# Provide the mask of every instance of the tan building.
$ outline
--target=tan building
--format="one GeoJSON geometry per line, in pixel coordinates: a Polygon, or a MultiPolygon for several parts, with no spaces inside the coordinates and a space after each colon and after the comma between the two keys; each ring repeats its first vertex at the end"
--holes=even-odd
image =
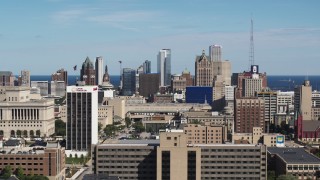
{"type": "Polygon", "coordinates": [[[265,129],[265,106],[264,101],[263,99],[253,98],[237,98],[235,101],[235,131],[233,132],[240,133],[252,133],[253,126],[254,127],[262,127],[264,133],[265,129]]]}
{"type": "Polygon", "coordinates": [[[263,99],[265,104],[264,103],[265,111],[265,122],[266,130],[264,131],[268,132],[269,131],[269,127],[271,124],[275,124],[275,119],[274,119],[277,112],[277,93],[275,92],[269,91],[266,91],[262,92],[258,92],[257,95],[259,98],[263,99]]]}
{"type": "Polygon", "coordinates": [[[227,140],[227,129],[225,126],[221,125],[216,125],[208,123],[206,124],[208,125],[192,124],[187,124],[183,129],[185,133],[187,136],[187,144],[191,145],[194,144],[221,144],[226,142],[227,140]]]}
{"type": "MultiPolygon", "coordinates": [[[[262,128],[260,127],[253,127],[252,133],[234,133],[232,136],[232,142],[236,144],[251,144],[256,145],[261,143],[262,144],[268,147],[274,147],[277,145],[276,140],[277,136],[281,135],[282,136],[281,134],[269,133],[263,133],[262,128]]],[[[283,144],[284,146],[284,143],[283,144]]]]}
{"type": "Polygon", "coordinates": [[[198,86],[212,86],[213,80],[212,67],[212,63],[209,56],[206,56],[204,49],[201,56],[197,56],[195,62],[195,85],[198,86]]]}
{"type": "Polygon", "coordinates": [[[312,120],[311,112],[312,104],[312,88],[310,82],[311,81],[305,80],[303,84],[302,85],[295,88],[294,97],[294,105],[295,113],[299,113],[302,117],[303,120],[312,120]]]}
{"type": "Polygon", "coordinates": [[[169,179],[167,180],[182,179],[188,179],[201,180],[201,149],[198,147],[187,147],[187,136],[182,133],[160,133],[160,145],[157,149],[157,180],[164,180],[169,179]]]}
{"type": "Polygon", "coordinates": [[[113,124],[113,114],[114,108],[113,106],[109,106],[99,105],[98,108],[98,122],[102,124],[102,127],[105,127],[107,125],[113,124]]]}
{"type": "Polygon", "coordinates": [[[1,95],[6,97],[0,101],[0,131],[4,136],[6,138],[19,136],[23,137],[42,136],[40,137],[53,135],[55,130],[54,117],[54,99],[30,99],[30,88],[21,86],[22,87],[5,87],[5,93],[3,90],[1,95]]]}
{"type": "Polygon", "coordinates": [[[10,165],[12,167],[12,171],[15,171],[20,166],[23,170],[25,175],[40,175],[47,176],[51,180],[56,180],[65,179],[65,152],[64,148],[62,148],[57,144],[48,144],[47,147],[35,148],[37,147],[24,147],[3,149],[0,153],[0,171],[2,171],[5,167],[10,165]]]}
{"type": "Polygon", "coordinates": [[[93,162],[95,174],[107,174],[110,176],[117,176],[121,179],[156,179],[160,180],[193,179],[240,179],[259,179],[263,180],[267,179],[266,156],[266,147],[258,145],[210,144],[195,144],[191,146],[187,144],[187,135],[183,133],[172,133],[166,132],[160,134],[160,140],[113,140],[96,146],[93,151],[93,162]]]}
{"type": "Polygon", "coordinates": [[[212,61],[212,73],[213,77],[217,76],[218,75],[222,76],[223,81],[225,85],[231,85],[231,65],[230,61],[226,60],[224,61],[212,61]]]}
{"type": "Polygon", "coordinates": [[[113,108],[114,112],[113,114],[114,116],[118,116],[123,119],[125,118],[126,111],[125,113],[126,107],[126,100],[122,98],[104,98],[102,104],[104,105],[111,106],[115,107],[113,108]]]}

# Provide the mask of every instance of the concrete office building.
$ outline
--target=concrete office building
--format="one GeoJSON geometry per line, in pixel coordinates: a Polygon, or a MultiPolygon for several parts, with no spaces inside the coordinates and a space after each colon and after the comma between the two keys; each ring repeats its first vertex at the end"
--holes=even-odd
{"type": "Polygon", "coordinates": [[[269,91],[266,91],[262,92],[258,92],[257,94],[258,98],[262,98],[263,99],[265,104],[264,103],[265,111],[265,128],[266,132],[269,132],[269,128],[271,124],[275,124],[275,120],[274,119],[276,115],[277,109],[277,93],[275,92],[269,91]]]}
{"type": "Polygon", "coordinates": [[[0,71],[0,86],[14,86],[14,83],[15,77],[11,71],[0,71]]]}
{"type": "Polygon", "coordinates": [[[316,180],[320,178],[319,170],[320,168],[320,159],[313,155],[309,153],[303,148],[283,148],[271,147],[267,149],[268,153],[268,170],[274,170],[276,175],[276,176],[283,175],[288,175],[290,174],[294,176],[298,179],[309,179],[316,180]]]}
{"type": "Polygon", "coordinates": [[[262,131],[265,132],[265,103],[263,99],[255,98],[236,98],[235,103],[235,109],[234,113],[235,113],[235,119],[234,125],[235,123],[235,128],[234,132],[239,133],[252,133],[253,126],[254,127],[260,127],[264,130],[262,131]]]}
{"type": "Polygon", "coordinates": [[[209,46],[209,54],[211,61],[221,61],[222,59],[222,46],[218,45],[213,45],[209,46]]]}
{"type": "Polygon", "coordinates": [[[196,124],[187,124],[187,125],[183,127],[183,130],[187,136],[187,144],[191,145],[194,144],[221,144],[226,142],[227,140],[227,130],[226,126],[222,125],[215,125],[211,123],[208,123],[204,125],[196,124]]]}
{"type": "Polygon", "coordinates": [[[208,86],[212,87],[213,80],[212,67],[212,62],[209,56],[206,56],[204,49],[201,56],[196,56],[195,63],[195,86],[208,86]]]}
{"type": "Polygon", "coordinates": [[[49,89],[49,82],[47,81],[31,81],[31,87],[39,88],[40,90],[40,95],[43,96],[48,96],[50,94],[49,89]]]}
{"type": "MultiPolygon", "coordinates": [[[[61,68],[51,75],[51,81],[64,81],[65,85],[65,87],[68,86],[68,75],[67,71],[62,68],[61,68]]],[[[76,82],[71,82],[74,83],[76,82]]]]}
{"type": "Polygon", "coordinates": [[[157,73],[160,74],[160,86],[170,86],[171,84],[171,49],[163,49],[161,50],[160,50],[157,56],[157,73]]]}
{"type": "Polygon", "coordinates": [[[213,84],[213,104],[212,104],[214,112],[215,111],[219,111],[223,110],[226,104],[225,97],[225,84],[222,76],[220,75],[218,75],[214,77],[213,84]]]}
{"type": "Polygon", "coordinates": [[[122,73],[122,83],[123,81],[122,87],[121,94],[125,96],[132,96],[136,91],[136,74],[134,69],[128,68],[123,68],[122,73]]]}
{"type": "Polygon", "coordinates": [[[143,73],[146,74],[150,74],[151,72],[151,61],[147,60],[145,60],[145,62],[143,64],[143,73]]]}
{"type": "Polygon", "coordinates": [[[59,144],[53,143],[48,143],[46,147],[41,148],[29,147],[7,148],[3,148],[0,154],[0,171],[2,171],[5,167],[10,165],[12,169],[13,173],[17,168],[21,167],[24,171],[24,175],[40,175],[47,176],[49,180],[65,179],[65,152],[64,148],[61,148],[59,144]]]}
{"type": "Polygon", "coordinates": [[[96,74],[93,64],[89,58],[88,56],[84,62],[83,61],[82,67],[80,73],[80,81],[84,82],[85,85],[96,85],[96,74]]]}
{"type": "Polygon", "coordinates": [[[36,136],[38,137],[49,136],[53,134],[55,129],[54,120],[54,101],[50,99],[30,99],[30,88],[21,86],[15,87],[11,87],[9,86],[1,88],[0,93],[1,97],[0,106],[0,135],[2,134],[5,138],[21,136],[24,137],[32,137],[36,136]]]}
{"type": "Polygon", "coordinates": [[[303,120],[312,120],[311,114],[312,102],[312,87],[309,80],[305,80],[303,84],[295,88],[294,93],[294,108],[295,114],[301,115],[303,120]]]}
{"type": "Polygon", "coordinates": [[[241,145],[195,144],[192,146],[188,146],[187,141],[187,136],[183,133],[177,133],[168,132],[164,133],[160,133],[160,140],[127,140],[123,141],[117,140],[98,145],[93,149],[93,161],[95,174],[107,174],[110,176],[117,176],[121,179],[155,179],[159,180],[176,179],[193,179],[197,180],[204,179],[259,179],[264,180],[267,178],[266,171],[266,147],[254,145],[241,145]]]}
{"type": "Polygon", "coordinates": [[[222,59],[222,46],[218,45],[212,45],[210,46],[209,47],[209,53],[210,59],[212,63],[212,76],[213,78],[218,75],[222,76],[222,80],[225,84],[226,85],[231,85],[231,64],[228,60],[224,61],[222,59]]]}
{"type": "Polygon", "coordinates": [[[244,79],[243,82],[243,86],[242,97],[253,97],[257,95],[255,94],[262,91],[262,79],[244,79]]]}
{"type": "Polygon", "coordinates": [[[66,155],[76,151],[79,152],[86,152],[90,151],[92,144],[98,144],[98,86],[67,86],[67,112],[66,135],[66,155]]]}
{"type": "Polygon", "coordinates": [[[18,84],[19,86],[23,86],[30,87],[30,71],[26,70],[22,70],[20,76],[18,78],[18,84]]]}
{"type": "Polygon", "coordinates": [[[95,69],[96,85],[102,85],[104,72],[103,57],[101,56],[97,57],[96,58],[95,65],[95,69]]]}
{"type": "Polygon", "coordinates": [[[160,75],[158,74],[140,74],[139,77],[139,94],[147,98],[151,97],[154,94],[158,92],[159,92],[160,80],[160,75]]]}
{"type": "Polygon", "coordinates": [[[121,118],[122,119],[126,118],[125,117],[126,111],[126,100],[122,98],[118,97],[116,98],[104,98],[102,104],[105,105],[111,106],[115,107],[113,109],[114,111],[113,112],[114,116],[117,116],[121,118]]]}
{"type": "Polygon", "coordinates": [[[285,92],[277,91],[277,114],[287,114],[291,109],[293,110],[294,95],[294,91],[285,92]]]}
{"type": "Polygon", "coordinates": [[[65,82],[63,81],[51,81],[51,96],[55,96],[64,97],[66,94],[66,89],[65,82]]]}
{"type": "Polygon", "coordinates": [[[98,108],[98,122],[102,124],[102,127],[105,127],[107,125],[113,124],[113,120],[114,114],[113,115],[114,108],[113,106],[99,105],[98,108]]]}

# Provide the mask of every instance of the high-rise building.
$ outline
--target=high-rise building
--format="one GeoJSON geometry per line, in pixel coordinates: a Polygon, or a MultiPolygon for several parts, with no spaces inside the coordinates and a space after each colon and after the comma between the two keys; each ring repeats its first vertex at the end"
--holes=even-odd
{"type": "Polygon", "coordinates": [[[213,45],[209,46],[209,54],[211,61],[221,61],[222,59],[222,46],[218,45],[213,45]]]}
{"type": "Polygon", "coordinates": [[[131,95],[135,94],[136,86],[136,74],[134,69],[128,68],[123,68],[123,72],[122,79],[123,83],[122,90],[122,95],[127,96],[133,96],[131,95]]]}
{"type": "Polygon", "coordinates": [[[263,99],[265,103],[264,107],[265,107],[265,130],[268,134],[269,132],[269,128],[271,124],[275,124],[275,119],[274,119],[277,112],[277,93],[275,92],[270,91],[267,91],[263,92],[258,92],[257,95],[259,98],[263,99]]]}
{"type": "Polygon", "coordinates": [[[66,92],[66,88],[65,83],[64,81],[51,81],[51,88],[50,86],[51,91],[50,91],[51,96],[55,96],[64,97],[66,92]]]}
{"type": "Polygon", "coordinates": [[[198,86],[212,86],[213,81],[212,70],[212,63],[209,57],[205,55],[205,51],[203,50],[201,56],[197,56],[195,60],[195,85],[198,86]]]}
{"type": "Polygon", "coordinates": [[[265,103],[263,99],[255,98],[256,97],[252,97],[250,98],[236,98],[235,103],[235,112],[234,110],[235,118],[235,128],[234,132],[239,133],[252,133],[253,127],[258,127],[262,128],[263,132],[265,131],[265,103]]]}
{"type": "Polygon", "coordinates": [[[31,81],[31,87],[35,88],[39,88],[40,90],[40,95],[43,96],[48,96],[51,92],[50,93],[49,82],[47,81],[31,81]]]}
{"type": "Polygon", "coordinates": [[[18,79],[19,83],[19,86],[23,86],[30,87],[30,71],[26,70],[22,70],[21,73],[21,74],[18,79]]]}
{"type": "Polygon", "coordinates": [[[96,80],[96,85],[102,85],[103,79],[103,57],[101,56],[97,57],[96,58],[95,66],[95,70],[96,76],[95,74],[96,80]]]}
{"type": "Polygon", "coordinates": [[[160,79],[160,75],[156,73],[152,73],[148,74],[140,74],[139,77],[139,94],[145,97],[150,97],[154,94],[158,92],[159,92],[160,79]]]}
{"type": "Polygon", "coordinates": [[[311,116],[312,102],[312,87],[310,83],[311,82],[307,80],[306,79],[302,85],[295,88],[294,93],[294,110],[296,114],[298,113],[301,117],[302,115],[302,120],[312,120],[311,116]]]}
{"type": "Polygon", "coordinates": [[[68,86],[68,75],[67,71],[62,68],[62,69],[57,70],[56,72],[51,75],[51,81],[64,81],[65,83],[65,87],[68,86]]]}
{"type": "Polygon", "coordinates": [[[14,86],[14,83],[15,77],[11,71],[0,71],[0,86],[14,86]]]}
{"type": "Polygon", "coordinates": [[[89,58],[88,56],[82,65],[82,68],[80,74],[80,81],[82,81],[86,84],[84,85],[96,85],[95,69],[94,68],[93,64],[89,58]]]}
{"type": "Polygon", "coordinates": [[[171,49],[163,49],[159,51],[157,58],[158,62],[158,66],[157,68],[158,72],[160,75],[160,86],[170,86],[171,84],[171,49]]]}
{"type": "Polygon", "coordinates": [[[151,62],[152,61],[146,60],[145,61],[143,64],[143,68],[144,74],[148,74],[151,73],[151,62]]]}
{"type": "Polygon", "coordinates": [[[66,135],[66,150],[69,151],[87,152],[87,151],[91,150],[91,144],[98,144],[98,86],[67,86],[67,112],[66,135]]]}

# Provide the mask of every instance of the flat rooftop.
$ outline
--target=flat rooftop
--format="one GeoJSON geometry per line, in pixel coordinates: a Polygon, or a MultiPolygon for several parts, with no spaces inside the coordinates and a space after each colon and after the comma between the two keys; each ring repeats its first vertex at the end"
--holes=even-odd
{"type": "Polygon", "coordinates": [[[276,154],[286,162],[290,164],[320,164],[320,159],[313,155],[307,152],[306,152],[304,148],[284,148],[270,147],[266,150],[271,154],[276,154]]]}
{"type": "Polygon", "coordinates": [[[160,140],[151,139],[145,140],[133,140],[127,139],[129,140],[108,140],[104,142],[105,143],[98,145],[101,146],[132,146],[159,146],[160,144],[160,140]]]}

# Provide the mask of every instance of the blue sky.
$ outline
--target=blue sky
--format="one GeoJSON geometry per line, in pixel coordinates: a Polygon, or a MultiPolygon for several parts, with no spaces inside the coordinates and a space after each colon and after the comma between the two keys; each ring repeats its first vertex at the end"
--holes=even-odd
{"type": "Polygon", "coordinates": [[[248,69],[249,60],[250,34],[250,20],[253,16],[254,25],[255,61],[260,67],[260,71],[266,72],[271,75],[320,75],[320,69],[320,1],[316,0],[303,1],[291,0],[271,0],[267,1],[257,0],[244,0],[240,1],[232,0],[164,0],[160,1],[140,0],[45,0],[9,0],[0,2],[0,70],[8,70],[18,75],[21,69],[29,69],[33,75],[51,74],[59,68],[66,68],[70,74],[79,74],[79,70],[73,71],[72,67],[76,65],[80,66],[87,56],[94,62],[96,56],[103,56],[105,64],[109,66],[109,73],[113,75],[119,74],[120,69],[118,61],[122,61],[122,67],[128,67],[136,69],[143,61],[149,59],[152,63],[152,71],[156,72],[156,57],[159,50],[163,48],[172,48],[172,73],[181,73],[186,67],[194,75],[194,66],[195,56],[200,54],[204,48],[208,54],[208,47],[212,44],[218,44],[223,46],[223,58],[232,61],[232,72],[241,72],[248,69]]]}

